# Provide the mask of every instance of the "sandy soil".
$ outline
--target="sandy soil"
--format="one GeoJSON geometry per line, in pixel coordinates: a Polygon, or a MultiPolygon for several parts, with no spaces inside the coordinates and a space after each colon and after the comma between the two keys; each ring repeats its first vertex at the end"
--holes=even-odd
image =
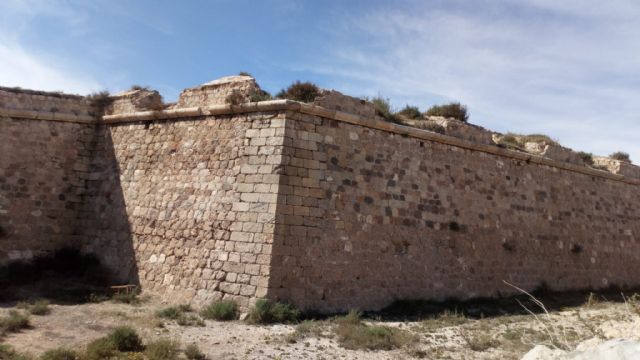
{"type": "MultiPolygon", "coordinates": [[[[471,319],[449,314],[418,320],[396,322],[367,320],[369,324],[381,324],[402,329],[414,335],[415,340],[399,349],[388,351],[349,350],[342,348],[334,333],[335,321],[329,320],[314,323],[321,333],[292,337],[296,330],[296,325],[273,325],[269,326],[251,325],[241,321],[223,322],[206,320],[205,326],[180,326],[173,321],[160,319],[155,315],[156,311],[168,305],[151,297],[139,305],[120,304],[109,302],[68,305],[50,305],[51,313],[43,316],[30,316],[32,328],[6,336],[0,340],[23,352],[29,352],[35,355],[60,346],[81,350],[88,342],[105,335],[116,326],[129,325],[137,329],[146,341],[161,338],[178,339],[183,345],[194,343],[211,359],[396,359],[415,358],[438,359],[518,359],[537,343],[569,349],[586,340],[597,342],[615,338],[637,339],[640,335],[640,307],[634,302],[595,302],[554,312],[548,316],[508,315],[482,319],[471,319]]],[[[16,304],[0,304],[0,316],[5,314],[16,304]]]]}

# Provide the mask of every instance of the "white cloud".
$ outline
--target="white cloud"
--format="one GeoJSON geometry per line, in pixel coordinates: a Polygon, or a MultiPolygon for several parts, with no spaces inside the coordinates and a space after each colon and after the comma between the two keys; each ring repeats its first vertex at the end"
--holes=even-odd
{"type": "Polygon", "coordinates": [[[81,34],[86,28],[86,17],[84,13],[77,11],[65,1],[13,0],[4,0],[0,5],[0,86],[15,86],[40,90],[61,91],[84,94],[102,89],[102,85],[91,76],[85,75],[75,60],[78,54],[63,55],[44,52],[37,52],[27,46],[24,40],[25,36],[35,29],[37,25],[37,20],[41,17],[53,18],[64,24],[66,31],[62,36],[69,36],[81,34]]]}
{"type": "Polygon", "coordinates": [[[635,135],[640,133],[640,44],[640,27],[636,24],[640,15],[640,2],[615,0],[605,5],[595,1],[577,1],[527,0],[523,1],[485,0],[463,3],[455,1],[438,3],[443,5],[417,5],[411,9],[379,8],[359,16],[350,16],[342,26],[334,26],[334,40],[324,54],[315,58],[304,70],[327,74],[333,81],[330,85],[349,93],[360,94],[359,89],[365,89],[368,95],[375,95],[378,91],[392,99],[397,106],[413,102],[424,107],[446,100],[459,100],[469,105],[473,122],[499,131],[546,132],[568,146],[605,155],[616,150],[626,150],[640,161],[640,142],[635,135]]]}

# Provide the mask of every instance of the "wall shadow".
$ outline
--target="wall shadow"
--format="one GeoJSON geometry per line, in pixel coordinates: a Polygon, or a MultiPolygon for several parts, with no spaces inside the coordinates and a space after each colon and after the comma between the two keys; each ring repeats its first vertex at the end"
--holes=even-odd
{"type": "Polygon", "coordinates": [[[140,285],[131,226],[127,212],[125,198],[120,179],[121,173],[109,126],[101,124],[96,126],[94,135],[90,147],[92,151],[91,157],[93,160],[90,166],[84,198],[86,220],[77,222],[80,227],[78,231],[85,240],[83,252],[96,254],[102,265],[109,270],[109,281],[111,285],[118,285],[129,284],[140,285]]]}

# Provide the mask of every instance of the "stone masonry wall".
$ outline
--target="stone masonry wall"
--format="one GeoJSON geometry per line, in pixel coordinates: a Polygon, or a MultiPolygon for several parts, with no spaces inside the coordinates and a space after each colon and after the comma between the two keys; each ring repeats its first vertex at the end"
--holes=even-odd
{"type": "Polygon", "coordinates": [[[27,260],[39,255],[43,255],[64,247],[82,247],[83,239],[77,222],[78,218],[84,216],[82,207],[86,181],[90,175],[89,171],[91,155],[91,139],[94,129],[92,125],[0,117],[0,266],[10,261],[27,260]]]}
{"type": "Polygon", "coordinates": [[[637,238],[640,233],[639,186],[473,150],[470,150],[315,116],[297,113],[286,119],[284,176],[281,180],[282,205],[278,210],[278,223],[271,273],[271,297],[295,303],[300,308],[326,311],[381,308],[395,299],[436,299],[493,296],[513,292],[501,282],[505,280],[526,289],[532,289],[544,283],[556,290],[633,285],[640,285],[640,245],[637,238]]]}
{"type": "MultiPolygon", "coordinates": [[[[172,301],[188,301],[204,302],[223,297],[236,299],[243,308],[249,307],[250,298],[266,296],[272,244],[284,128],[284,115],[275,112],[233,116],[205,117],[107,126],[104,143],[113,143],[114,161],[102,169],[108,174],[120,174],[97,186],[95,205],[103,209],[116,208],[116,213],[126,214],[126,218],[119,228],[106,227],[98,231],[91,249],[104,257],[104,261],[112,267],[123,269],[122,277],[138,276],[143,289],[163,294],[172,301]],[[117,251],[123,247],[135,253],[135,262],[121,264],[122,255],[117,251]],[[108,198],[120,190],[122,202],[108,198]]],[[[107,211],[101,221],[108,222],[113,216],[107,211]]]]}

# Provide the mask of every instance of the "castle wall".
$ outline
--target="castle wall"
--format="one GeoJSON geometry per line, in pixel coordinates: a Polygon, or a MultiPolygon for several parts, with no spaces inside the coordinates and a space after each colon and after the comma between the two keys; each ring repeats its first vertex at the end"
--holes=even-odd
{"type": "Polygon", "coordinates": [[[640,233],[640,193],[638,185],[491,153],[451,145],[312,115],[298,113],[287,119],[284,175],[281,181],[288,194],[278,212],[279,227],[273,251],[271,296],[294,303],[301,308],[329,311],[353,308],[372,309],[383,307],[395,299],[437,299],[503,295],[514,291],[501,282],[505,280],[526,289],[532,289],[544,283],[556,290],[640,285],[640,246],[637,238],[640,233]]]}
{"type": "Polygon", "coordinates": [[[83,241],[76,221],[82,214],[82,206],[86,180],[91,176],[90,172],[91,140],[94,130],[93,126],[84,124],[11,118],[0,115],[0,265],[10,261],[27,260],[39,255],[45,255],[60,248],[72,246],[81,247],[83,241]]]}
{"type": "MultiPolygon", "coordinates": [[[[123,269],[123,277],[137,274],[143,289],[163,294],[173,302],[192,300],[203,302],[223,297],[235,299],[244,307],[248,307],[250,298],[266,296],[279,178],[277,168],[281,161],[284,114],[272,112],[242,115],[212,116],[141,123],[113,124],[107,126],[104,144],[111,143],[114,150],[114,162],[103,167],[106,174],[120,174],[117,178],[99,183],[94,203],[101,208],[125,208],[116,212],[126,214],[126,219],[118,229],[108,226],[93,234],[96,240],[91,249],[102,256],[110,267],[123,269]],[[132,251],[135,255],[135,263],[121,264],[120,244],[130,238],[132,251]],[[109,202],[107,194],[122,192],[123,203],[109,202]]],[[[102,222],[109,222],[111,217],[107,211],[102,217],[102,222]]]]}

